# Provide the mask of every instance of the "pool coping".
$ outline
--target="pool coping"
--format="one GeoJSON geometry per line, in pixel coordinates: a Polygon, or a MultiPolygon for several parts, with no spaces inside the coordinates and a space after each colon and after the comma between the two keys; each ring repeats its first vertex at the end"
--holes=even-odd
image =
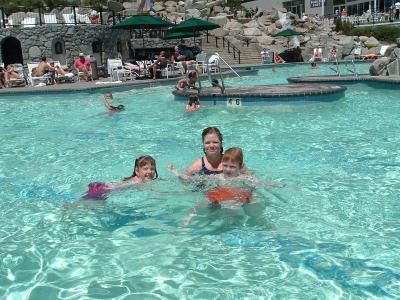
{"type": "MultiPolygon", "coordinates": [[[[175,85],[179,79],[184,78],[183,76],[176,76],[172,77],[154,80],[150,79],[125,81],[121,82],[114,82],[105,80],[89,81],[59,84],[36,87],[29,86],[0,89],[0,95],[11,95],[34,94],[55,94],[64,93],[87,92],[101,91],[118,90],[126,90],[140,88],[138,89],[160,86],[171,85],[175,85]]],[[[259,71],[253,66],[245,66],[241,65],[241,68],[236,68],[238,74],[243,76],[254,75],[259,71]]],[[[237,76],[230,69],[223,69],[222,75],[225,77],[232,77],[237,76]]],[[[205,79],[208,74],[202,74],[198,76],[205,79]]]]}

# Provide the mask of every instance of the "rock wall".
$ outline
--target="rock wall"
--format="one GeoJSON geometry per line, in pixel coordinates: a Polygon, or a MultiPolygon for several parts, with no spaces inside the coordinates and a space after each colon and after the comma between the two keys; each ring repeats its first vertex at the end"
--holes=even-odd
{"type": "MultiPolygon", "coordinates": [[[[22,54],[24,63],[31,62],[39,62],[42,56],[55,60],[59,60],[61,64],[72,65],[76,57],[81,52],[95,57],[99,64],[106,64],[107,58],[113,58],[118,57],[119,50],[123,59],[129,58],[129,43],[131,46],[132,50],[144,48],[150,49],[161,48],[172,48],[180,42],[180,40],[173,40],[167,41],[157,38],[131,38],[130,30],[115,30],[108,26],[78,25],[55,25],[50,25],[27,28],[10,28],[0,29],[0,43],[2,46],[0,51],[15,51],[14,49],[5,49],[4,42],[10,37],[16,38],[21,44],[22,54]],[[63,45],[62,54],[57,54],[55,47],[55,42],[59,42],[63,45]],[[97,43],[101,45],[101,52],[93,53],[93,43],[97,43]],[[117,49],[119,43],[121,49],[117,49]]],[[[201,41],[194,42],[192,38],[188,38],[183,42],[188,46],[198,45],[201,41]]],[[[0,57],[4,59],[3,52],[1,52],[0,57]]]]}
{"type": "MultiPolygon", "coordinates": [[[[93,55],[93,42],[101,42],[102,48],[103,60],[109,57],[117,57],[117,42],[123,44],[130,41],[130,33],[124,30],[113,30],[107,26],[100,26],[80,25],[76,26],[58,25],[47,25],[28,28],[6,28],[0,30],[0,43],[2,44],[1,51],[13,51],[3,47],[5,40],[9,37],[14,37],[20,41],[24,63],[40,61],[40,57],[44,56],[58,60],[65,59],[60,63],[71,65],[81,51],[87,55],[93,55]],[[63,54],[57,54],[54,48],[55,41],[59,41],[64,45],[63,54]]],[[[123,55],[128,55],[127,51],[123,51],[123,55]]],[[[3,58],[3,52],[1,52],[1,57],[3,58]]]]}

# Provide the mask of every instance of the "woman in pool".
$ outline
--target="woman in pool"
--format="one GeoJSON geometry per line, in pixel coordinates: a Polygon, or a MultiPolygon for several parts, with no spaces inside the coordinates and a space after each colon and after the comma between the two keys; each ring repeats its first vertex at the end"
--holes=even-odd
{"type": "Polygon", "coordinates": [[[132,175],[123,179],[121,182],[115,183],[110,183],[94,182],[89,184],[89,188],[87,192],[83,197],[83,199],[98,199],[102,200],[106,199],[108,193],[128,186],[137,183],[144,183],[158,178],[156,167],[156,162],[154,158],[148,155],[137,157],[139,158],[135,159],[134,170],[132,175]]]}
{"type": "Polygon", "coordinates": [[[205,156],[195,160],[188,166],[184,172],[184,175],[189,176],[197,174],[204,175],[216,175],[222,173],[222,166],[223,142],[223,137],[220,131],[217,127],[209,127],[204,129],[202,133],[203,149],[205,156]]]}

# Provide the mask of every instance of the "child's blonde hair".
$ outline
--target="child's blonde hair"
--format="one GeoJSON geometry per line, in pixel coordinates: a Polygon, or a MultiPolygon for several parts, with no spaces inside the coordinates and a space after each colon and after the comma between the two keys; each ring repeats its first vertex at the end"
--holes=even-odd
{"type": "Polygon", "coordinates": [[[241,169],[243,166],[243,152],[241,148],[237,147],[232,147],[234,148],[230,148],[225,151],[222,158],[222,162],[225,162],[238,163],[241,169]]]}

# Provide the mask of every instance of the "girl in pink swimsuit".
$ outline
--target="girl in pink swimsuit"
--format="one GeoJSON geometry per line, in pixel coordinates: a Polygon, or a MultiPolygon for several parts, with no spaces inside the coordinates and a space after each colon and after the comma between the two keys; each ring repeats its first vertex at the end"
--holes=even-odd
{"type": "Polygon", "coordinates": [[[105,200],[110,192],[123,188],[135,183],[144,183],[158,178],[156,167],[156,162],[153,157],[146,155],[135,159],[135,162],[133,174],[129,177],[124,178],[121,182],[115,183],[93,182],[89,184],[87,193],[83,197],[83,199],[100,200],[105,200]]]}

